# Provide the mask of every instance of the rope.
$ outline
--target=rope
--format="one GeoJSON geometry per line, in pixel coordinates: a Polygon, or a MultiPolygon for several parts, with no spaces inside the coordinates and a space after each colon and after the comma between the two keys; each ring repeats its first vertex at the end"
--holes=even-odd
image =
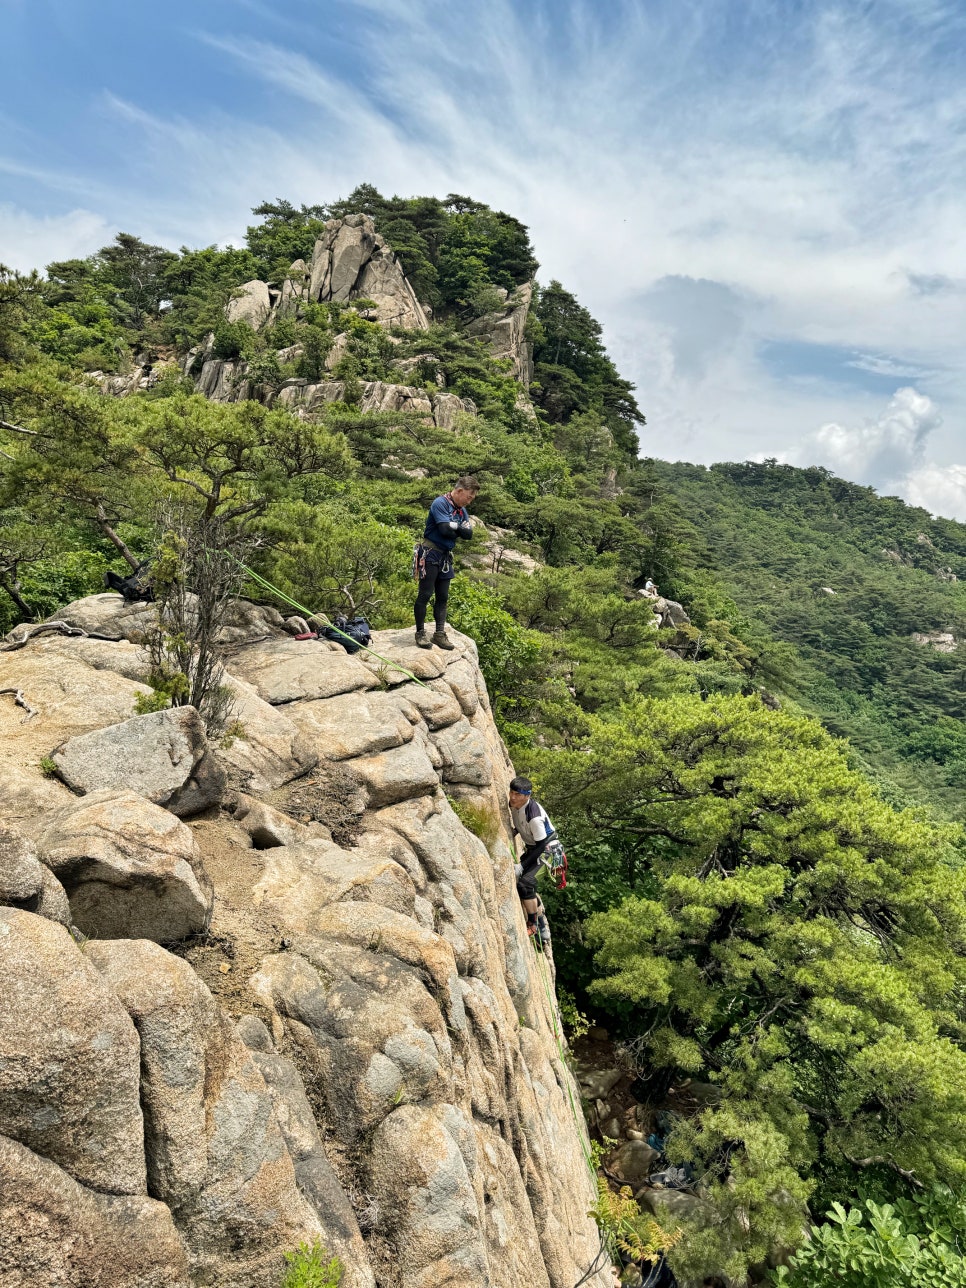
{"type": "MultiPolygon", "coordinates": [[[[542,941],[535,937],[534,942],[540,973],[548,1003],[551,1026],[560,1058],[566,1069],[568,1052],[559,1017],[542,941]]],[[[582,1113],[578,1114],[572,1088],[572,1079],[566,1075],[564,1080],[569,1104],[579,1144],[592,1181],[596,1189],[597,1176],[589,1146],[586,1142],[586,1124],[582,1113]]],[[[580,1288],[609,1261],[613,1261],[613,1252],[603,1231],[601,1231],[599,1249],[589,1267],[575,1283],[574,1288],[580,1288]],[[602,1255],[606,1261],[601,1262],[602,1255]]]]}
{"type": "Polygon", "coordinates": [[[576,1281],[574,1288],[580,1288],[593,1275],[603,1268],[604,1263],[600,1264],[602,1255],[606,1257],[607,1260],[611,1260],[611,1255],[603,1234],[601,1232],[600,1239],[600,1247],[593,1261],[584,1274],[580,1279],[576,1281]]]}
{"type": "Polygon", "coordinates": [[[429,687],[414,674],[398,663],[377,653],[374,649],[362,644],[351,636],[333,625],[325,613],[316,613],[296,601],[255,572],[239,560],[235,560],[244,572],[261,587],[308,617],[322,620],[327,627],[365,652],[371,654],[385,664],[400,672],[422,687],[429,687]]]}

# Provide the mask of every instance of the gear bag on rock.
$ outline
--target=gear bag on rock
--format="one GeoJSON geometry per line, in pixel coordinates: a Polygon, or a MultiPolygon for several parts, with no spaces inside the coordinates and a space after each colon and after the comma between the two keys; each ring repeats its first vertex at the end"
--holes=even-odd
{"type": "Polygon", "coordinates": [[[125,601],[150,603],[154,602],[153,581],[151,574],[151,560],[145,560],[131,573],[125,578],[111,571],[105,572],[104,581],[107,588],[121,594],[125,601]]]}
{"type": "Polygon", "coordinates": [[[338,615],[334,620],[331,626],[324,627],[320,634],[323,638],[331,640],[339,644],[350,654],[358,652],[362,646],[368,646],[371,642],[371,633],[369,624],[363,616],[349,619],[342,615],[338,615]]]}

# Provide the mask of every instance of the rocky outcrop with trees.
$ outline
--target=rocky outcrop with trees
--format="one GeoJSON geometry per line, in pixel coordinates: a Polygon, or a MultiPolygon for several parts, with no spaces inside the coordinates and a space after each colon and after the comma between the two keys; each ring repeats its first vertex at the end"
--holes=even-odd
{"type": "Polygon", "coordinates": [[[525,226],[468,196],[388,197],[368,185],[319,207],[264,202],[240,247],[165,250],[124,232],[89,258],[48,264],[45,275],[0,271],[0,632],[12,642],[0,655],[0,883],[19,1017],[7,1027],[0,1204],[26,1281],[129,1282],[281,1282],[283,1250],[302,1240],[326,1288],[335,1252],[349,1283],[571,1283],[605,1263],[587,1210],[634,1288],[650,1279],[829,1288],[863,1260],[899,1253],[901,1285],[962,1279],[966,1168],[966,894],[963,835],[966,528],[828,474],[767,461],[698,466],[639,459],[642,410],[604,348],[601,326],[560,282],[541,283],[525,226]],[[505,847],[493,838],[508,768],[498,734],[567,842],[572,881],[543,884],[561,1000],[599,1165],[595,1194],[584,1168],[540,959],[521,942],[505,847]],[[468,471],[482,482],[449,604],[456,654],[413,653],[411,560],[428,504],[468,471]],[[368,617],[382,657],[367,661],[292,635],[273,603],[319,627],[339,613],[368,617]],[[125,573],[154,584],[155,606],[96,594],[125,573]]]}
{"type": "Polygon", "coordinates": [[[5,1004],[0,1022],[0,1263],[11,1282],[113,1288],[207,1284],[276,1288],[284,1274],[283,1252],[318,1241],[342,1261],[344,1286],[531,1283],[567,1288],[593,1263],[599,1247],[578,1091],[564,1055],[548,958],[537,957],[524,931],[507,844],[505,797],[511,765],[495,728],[472,640],[460,636],[454,653],[416,651],[408,632],[377,632],[372,655],[349,656],[335,643],[293,640],[274,611],[240,606],[228,630],[226,684],[237,699],[230,733],[211,737],[190,705],[137,715],[152,693],[144,631],[152,606],[131,607],[107,593],[66,606],[53,627],[0,654],[0,688],[21,693],[30,711],[0,698],[0,936],[5,1004]]]}

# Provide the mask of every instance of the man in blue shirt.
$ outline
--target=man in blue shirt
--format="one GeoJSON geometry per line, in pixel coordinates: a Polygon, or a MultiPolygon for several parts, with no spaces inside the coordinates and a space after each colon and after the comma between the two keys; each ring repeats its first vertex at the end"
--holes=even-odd
{"type": "Polygon", "coordinates": [[[419,587],[415,605],[416,645],[422,648],[430,648],[434,645],[450,651],[455,647],[447,636],[445,629],[450,582],[454,574],[453,550],[458,539],[471,539],[473,531],[467,508],[479,492],[479,484],[475,477],[467,475],[460,478],[450,492],[433,500],[428,514],[423,538],[416,548],[414,558],[414,571],[419,587]],[[435,631],[431,639],[424,628],[430,599],[434,602],[435,631]]]}

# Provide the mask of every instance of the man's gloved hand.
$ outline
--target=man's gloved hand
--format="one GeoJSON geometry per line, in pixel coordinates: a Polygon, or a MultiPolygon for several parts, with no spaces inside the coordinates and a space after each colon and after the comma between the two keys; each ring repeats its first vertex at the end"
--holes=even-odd
{"type": "Polygon", "coordinates": [[[447,525],[450,530],[454,532],[458,532],[460,525],[456,519],[448,521],[447,525]]]}
{"type": "Polygon", "coordinates": [[[458,535],[464,539],[470,539],[473,534],[473,528],[472,524],[468,522],[463,522],[458,527],[458,535]]]}
{"type": "Polygon", "coordinates": [[[519,879],[523,876],[523,869],[522,864],[518,863],[514,865],[514,873],[516,878],[519,879]]]}

